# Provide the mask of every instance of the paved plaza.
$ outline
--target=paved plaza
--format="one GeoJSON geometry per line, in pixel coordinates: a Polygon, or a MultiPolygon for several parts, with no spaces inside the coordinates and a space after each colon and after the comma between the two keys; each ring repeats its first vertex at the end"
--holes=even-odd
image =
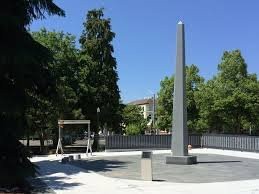
{"type": "Polygon", "coordinates": [[[140,181],[140,156],[141,152],[121,152],[113,153],[109,152],[97,153],[88,158],[82,153],[82,162],[73,162],[73,165],[60,163],[61,156],[57,157],[53,155],[41,157],[35,157],[31,160],[40,167],[39,171],[41,174],[38,178],[48,187],[43,192],[56,193],[132,193],[136,194],[141,193],[178,193],[186,194],[193,193],[210,193],[231,194],[242,193],[259,194],[259,154],[257,153],[208,149],[194,149],[190,153],[198,156],[198,164],[188,166],[165,164],[165,156],[171,153],[168,151],[154,151],[153,160],[153,175],[154,181],[140,181]]]}
{"type": "MultiPolygon", "coordinates": [[[[197,183],[218,182],[231,181],[248,180],[259,179],[259,160],[243,158],[210,154],[195,154],[198,158],[198,164],[194,165],[185,165],[165,164],[165,158],[169,154],[157,154],[153,156],[153,177],[154,181],[164,181],[184,183],[197,183]]],[[[88,171],[92,171],[108,177],[121,178],[126,179],[141,180],[141,160],[139,154],[134,156],[123,156],[94,158],[90,159],[85,159],[79,162],[73,162],[77,166],[83,168],[88,171]]]]}

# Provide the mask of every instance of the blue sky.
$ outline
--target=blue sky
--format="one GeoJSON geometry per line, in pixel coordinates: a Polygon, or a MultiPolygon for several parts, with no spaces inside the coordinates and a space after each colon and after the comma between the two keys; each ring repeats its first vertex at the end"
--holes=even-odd
{"type": "Polygon", "coordinates": [[[259,0],[250,0],[246,1],[240,0],[169,0],[77,0],[70,1],[66,0],[57,0],[55,1],[66,13],[66,17],[48,17],[44,20],[40,20],[34,21],[30,27],[32,31],[36,31],[45,26],[49,30],[54,30],[68,32],[79,38],[83,29],[83,25],[87,11],[94,8],[104,7],[105,17],[111,18],[112,25],[112,29],[116,34],[113,44],[115,49],[114,57],[115,55],[118,65],[119,84],[122,100],[126,102],[137,99],[150,96],[159,91],[160,81],[166,76],[174,74],[176,38],[176,27],[179,20],[182,20],[185,24],[186,40],[186,64],[195,64],[199,67],[201,75],[208,79],[217,73],[217,66],[219,63],[224,50],[240,49],[248,65],[248,72],[259,74],[259,0]]]}

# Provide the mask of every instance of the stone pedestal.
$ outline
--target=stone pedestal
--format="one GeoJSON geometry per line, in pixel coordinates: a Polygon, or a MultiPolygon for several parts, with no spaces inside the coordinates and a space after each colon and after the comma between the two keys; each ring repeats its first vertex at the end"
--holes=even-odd
{"type": "Polygon", "coordinates": [[[167,156],[166,159],[166,164],[172,164],[187,165],[196,164],[197,162],[197,158],[198,157],[189,155],[187,156],[167,156]]]}
{"type": "Polygon", "coordinates": [[[81,155],[79,154],[75,155],[74,156],[74,160],[80,160],[81,159],[81,155]]]}
{"type": "Polygon", "coordinates": [[[141,164],[141,176],[142,180],[148,181],[152,181],[153,180],[152,165],[152,152],[148,151],[144,151],[143,153],[142,151],[141,164]]]}

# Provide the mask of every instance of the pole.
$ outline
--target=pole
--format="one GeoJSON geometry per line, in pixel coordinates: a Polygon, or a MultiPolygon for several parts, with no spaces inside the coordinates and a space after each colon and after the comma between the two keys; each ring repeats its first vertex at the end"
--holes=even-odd
{"type": "Polygon", "coordinates": [[[91,134],[90,127],[90,122],[88,125],[88,134],[87,147],[86,153],[87,157],[88,155],[89,149],[92,156],[91,140],[91,136],[90,132],[91,134]]]}
{"type": "Polygon", "coordinates": [[[59,124],[59,139],[61,139],[61,126],[59,124]]]}
{"type": "Polygon", "coordinates": [[[97,129],[98,129],[97,133],[99,133],[100,128],[99,123],[99,111],[97,111],[97,129]]]}
{"type": "Polygon", "coordinates": [[[61,151],[62,156],[64,152],[63,151],[61,139],[61,124],[59,124],[59,135],[57,147],[56,152],[56,156],[58,153],[59,148],[61,151]]]}
{"type": "Polygon", "coordinates": [[[98,142],[99,138],[100,123],[99,117],[100,109],[101,108],[97,107],[97,132],[94,136],[94,139],[93,148],[96,152],[99,148],[98,142]]]}
{"type": "MultiPolygon", "coordinates": [[[[155,94],[153,94],[153,108],[152,121],[153,128],[155,128],[155,94]]],[[[156,134],[158,134],[157,128],[156,130],[156,134]]]]}

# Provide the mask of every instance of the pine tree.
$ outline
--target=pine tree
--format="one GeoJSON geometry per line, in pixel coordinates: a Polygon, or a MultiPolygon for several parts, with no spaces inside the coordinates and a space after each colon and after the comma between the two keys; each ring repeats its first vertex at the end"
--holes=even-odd
{"type": "Polygon", "coordinates": [[[89,120],[90,118],[97,133],[97,115],[96,111],[99,106],[100,110],[100,125],[107,123],[108,128],[114,130],[118,130],[120,119],[119,113],[120,105],[119,101],[120,97],[119,90],[117,83],[118,79],[117,68],[117,64],[116,60],[113,56],[114,49],[113,48],[112,42],[115,36],[115,33],[111,31],[111,23],[110,19],[104,19],[103,9],[96,9],[88,12],[84,25],[84,29],[80,38],[81,48],[81,57],[80,61],[81,65],[82,79],[81,90],[83,94],[80,99],[83,112],[89,120]]]}
{"type": "Polygon", "coordinates": [[[26,108],[30,105],[26,93],[29,90],[33,90],[39,93],[47,94],[51,81],[51,77],[47,70],[46,64],[53,59],[50,53],[47,49],[37,42],[33,40],[27,29],[30,23],[35,19],[44,18],[45,12],[51,15],[64,15],[64,11],[57,6],[50,0],[4,0],[1,4],[0,8],[1,40],[0,49],[0,88],[1,92],[0,99],[0,121],[1,125],[0,146],[0,170],[1,174],[0,181],[1,186],[11,187],[14,186],[22,186],[25,182],[26,177],[34,175],[36,171],[34,166],[28,159],[28,153],[18,139],[23,132],[26,124],[25,115],[26,108]]]}

